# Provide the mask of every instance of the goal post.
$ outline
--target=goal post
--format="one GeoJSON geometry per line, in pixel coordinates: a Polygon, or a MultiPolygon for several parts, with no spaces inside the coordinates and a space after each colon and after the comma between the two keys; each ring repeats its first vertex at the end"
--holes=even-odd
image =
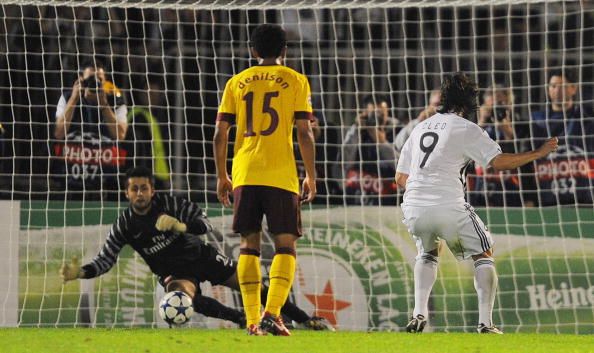
{"type": "MultiPolygon", "coordinates": [[[[311,315],[323,316],[340,330],[402,330],[412,312],[415,245],[401,221],[401,192],[393,182],[396,160],[412,121],[435,110],[437,90],[445,73],[467,71],[480,85],[480,105],[485,106],[481,124],[507,152],[519,152],[539,146],[545,134],[562,134],[562,149],[552,158],[513,173],[497,174],[474,167],[467,176],[467,196],[494,236],[499,285],[493,320],[507,332],[591,333],[594,328],[594,218],[592,207],[594,188],[594,101],[594,10],[589,2],[538,1],[308,0],[216,0],[164,1],[142,0],[83,2],[3,1],[0,8],[0,204],[9,216],[0,219],[0,226],[10,230],[2,235],[0,254],[10,254],[10,269],[0,283],[18,284],[18,292],[0,291],[0,325],[49,327],[90,326],[162,326],[155,309],[162,291],[140,258],[127,248],[116,266],[102,278],[62,285],[58,275],[59,266],[75,254],[85,262],[96,254],[118,212],[127,207],[122,176],[130,165],[144,165],[155,170],[158,190],[191,199],[204,207],[218,230],[206,238],[234,259],[238,257],[238,238],[231,233],[231,213],[217,202],[212,140],[218,103],[228,78],[255,63],[249,52],[250,31],[260,22],[280,23],[287,32],[289,44],[286,64],[309,77],[314,109],[319,196],[314,204],[303,207],[304,237],[298,241],[298,266],[291,299],[311,315]],[[115,139],[98,120],[83,126],[80,134],[59,136],[56,113],[86,65],[104,65],[114,110],[125,106],[126,139],[115,139]],[[569,108],[560,117],[550,108],[556,103],[549,77],[555,72],[573,80],[560,85],[570,89],[559,103],[569,108]],[[365,137],[365,131],[382,130],[380,143],[365,137]]],[[[435,331],[474,331],[478,314],[471,263],[458,263],[447,249],[442,257],[430,305],[429,327],[435,331]]],[[[238,293],[205,285],[203,292],[230,306],[241,308],[238,293]]],[[[233,327],[228,323],[196,316],[192,325],[199,327],[233,327]]],[[[273,252],[269,237],[263,249],[264,264],[269,264],[273,252]]]]}

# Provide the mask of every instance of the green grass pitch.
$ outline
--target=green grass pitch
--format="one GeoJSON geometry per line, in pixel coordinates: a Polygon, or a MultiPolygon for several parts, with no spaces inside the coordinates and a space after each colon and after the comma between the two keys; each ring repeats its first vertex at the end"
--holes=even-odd
{"type": "Polygon", "coordinates": [[[241,330],[154,329],[50,329],[17,328],[19,329],[0,329],[2,340],[0,351],[4,353],[28,352],[43,353],[47,352],[90,353],[144,353],[189,352],[203,353],[216,352],[242,353],[293,352],[305,353],[322,352],[326,353],[345,352],[368,352],[379,353],[384,352],[415,353],[429,352],[444,353],[486,353],[497,352],[514,353],[518,352],[541,353],[585,353],[594,352],[594,335],[508,334],[502,335],[482,335],[467,333],[428,333],[417,335],[401,333],[376,332],[372,333],[356,332],[329,332],[294,331],[292,337],[249,337],[241,330]]]}

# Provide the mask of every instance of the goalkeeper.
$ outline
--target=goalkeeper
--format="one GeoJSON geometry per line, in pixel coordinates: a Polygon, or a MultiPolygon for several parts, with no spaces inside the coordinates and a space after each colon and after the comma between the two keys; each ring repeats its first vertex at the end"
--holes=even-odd
{"type": "MultiPolygon", "coordinates": [[[[200,295],[199,283],[208,281],[213,285],[222,285],[239,291],[235,262],[204,241],[198,235],[204,234],[212,230],[212,226],[199,206],[186,200],[163,194],[155,194],[153,176],[150,170],[143,167],[137,167],[129,170],[126,175],[127,181],[126,196],[130,203],[130,207],[121,213],[109,232],[104,245],[99,253],[91,262],[80,267],[75,257],[70,264],[64,263],[61,268],[60,274],[64,282],[77,279],[88,279],[97,277],[107,272],[115,265],[119,253],[125,244],[130,245],[145,261],[167,292],[181,290],[192,297],[195,311],[208,316],[232,321],[241,324],[244,319],[243,314],[233,309],[226,307],[214,299],[200,295]]],[[[317,317],[310,317],[295,305],[288,302],[281,308],[284,315],[310,329],[319,330],[332,329],[324,319],[317,317]]],[[[267,297],[267,288],[263,287],[262,298],[267,297]]]]}

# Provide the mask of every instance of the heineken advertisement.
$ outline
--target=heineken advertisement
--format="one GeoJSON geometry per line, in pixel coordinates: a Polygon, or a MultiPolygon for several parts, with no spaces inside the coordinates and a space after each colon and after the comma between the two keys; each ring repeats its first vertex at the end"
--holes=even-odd
{"type": "MultiPolygon", "coordinates": [[[[340,330],[402,330],[411,313],[413,305],[413,269],[417,248],[401,222],[402,214],[398,207],[343,207],[327,209],[315,209],[303,212],[304,235],[298,242],[298,264],[291,299],[309,313],[324,317],[340,330]]],[[[163,292],[146,265],[130,248],[125,248],[117,264],[108,274],[93,280],[77,281],[62,285],[58,275],[59,265],[75,254],[85,263],[95,255],[103,243],[107,230],[119,211],[118,207],[80,206],[65,207],[57,203],[21,203],[20,208],[18,313],[11,314],[20,326],[166,326],[157,318],[155,308],[163,292]]],[[[490,209],[477,211],[493,232],[497,268],[500,280],[494,316],[494,321],[506,331],[594,333],[594,220],[590,210],[567,208],[544,209],[490,209]]],[[[477,302],[473,282],[472,261],[457,262],[448,250],[444,248],[430,305],[430,329],[436,331],[472,331],[477,323],[477,302]]],[[[239,252],[239,237],[229,232],[231,217],[217,209],[209,213],[217,231],[207,236],[206,240],[236,260],[239,252]]],[[[224,287],[203,285],[202,292],[229,306],[240,308],[240,295],[224,287]]],[[[235,327],[231,323],[195,315],[191,327],[235,327]]],[[[266,234],[263,243],[262,259],[263,273],[267,273],[274,251],[270,235],[266,234]]]]}

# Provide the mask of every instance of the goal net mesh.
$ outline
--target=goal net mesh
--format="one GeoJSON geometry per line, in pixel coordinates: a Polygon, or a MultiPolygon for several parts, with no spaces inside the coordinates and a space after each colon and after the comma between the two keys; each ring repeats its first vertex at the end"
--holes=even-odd
{"type": "MultiPolygon", "coordinates": [[[[0,237],[0,326],[162,326],[154,310],[162,291],[143,261],[128,248],[123,252],[117,265],[103,277],[62,285],[58,273],[60,265],[76,254],[84,263],[97,253],[113,220],[126,205],[123,174],[129,166],[144,165],[155,171],[157,189],[199,202],[218,229],[205,238],[232,258],[237,258],[239,240],[230,230],[231,213],[217,202],[212,142],[217,106],[228,78],[255,63],[249,52],[250,31],[260,22],[281,23],[289,38],[286,64],[309,77],[313,95],[319,197],[314,204],[303,207],[304,237],[298,241],[298,266],[291,298],[310,315],[323,316],[340,330],[402,330],[412,312],[415,245],[401,221],[402,192],[393,181],[399,151],[411,128],[437,108],[439,84],[445,73],[465,70],[481,87],[476,120],[508,153],[537,148],[548,136],[560,136],[560,149],[549,158],[505,174],[471,167],[466,177],[467,197],[494,236],[499,282],[493,321],[506,331],[592,333],[594,329],[594,213],[592,209],[594,166],[593,78],[594,74],[594,8],[590,2],[463,1],[150,1],[65,2],[5,1],[0,7],[0,223],[5,230],[0,237]],[[83,122],[74,120],[66,129],[58,123],[77,79],[87,67],[103,67],[108,82],[103,85],[119,125],[109,125],[101,118],[83,122]]],[[[471,261],[458,263],[444,246],[430,304],[429,330],[441,331],[472,331],[479,320],[471,261]]],[[[201,291],[229,306],[241,309],[238,293],[204,284],[201,291]]],[[[234,325],[196,315],[193,325],[200,327],[230,327],[234,325]]],[[[267,269],[273,250],[269,236],[262,251],[267,269]]],[[[98,116],[97,106],[89,108],[89,116],[98,116]]]]}

